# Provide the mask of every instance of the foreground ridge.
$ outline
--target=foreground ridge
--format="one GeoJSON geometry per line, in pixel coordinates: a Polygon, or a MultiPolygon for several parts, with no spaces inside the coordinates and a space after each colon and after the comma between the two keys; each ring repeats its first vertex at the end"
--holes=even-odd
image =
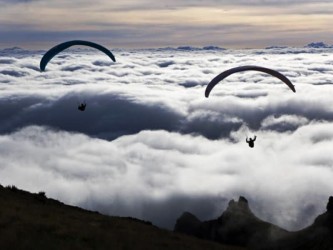
{"type": "Polygon", "coordinates": [[[188,249],[235,250],[243,250],[246,248],[239,248],[220,245],[216,243],[202,240],[157,228],[150,222],[128,217],[119,217],[103,215],[97,212],[88,211],[77,207],[66,205],[56,200],[47,198],[44,192],[40,192],[35,194],[18,189],[14,186],[4,187],[0,185],[0,249],[29,249],[33,250],[46,249],[78,249],[82,250],[89,249],[108,249],[117,250],[134,249],[138,250],[155,249],[188,249]]]}

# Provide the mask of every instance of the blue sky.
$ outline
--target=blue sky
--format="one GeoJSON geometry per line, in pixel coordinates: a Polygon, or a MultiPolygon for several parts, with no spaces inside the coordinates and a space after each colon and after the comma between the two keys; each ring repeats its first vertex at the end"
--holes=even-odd
{"type": "Polygon", "coordinates": [[[215,45],[228,48],[261,48],[272,45],[302,46],[313,41],[323,41],[332,45],[333,29],[331,25],[333,18],[333,3],[329,1],[309,1],[303,0],[295,1],[257,1],[241,0],[229,1],[225,0],[215,1],[179,1],[127,0],[116,2],[101,0],[92,1],[82,0],[65,1],[61,0],[50,0],[46,1],[36,0],[0,0],[0,48],[18,46],[26,48],[47,48],[61,41],[76,39],[92,40],[111,47],[128,48],[158,47],[188,45],[196,46],[215,45]]]}

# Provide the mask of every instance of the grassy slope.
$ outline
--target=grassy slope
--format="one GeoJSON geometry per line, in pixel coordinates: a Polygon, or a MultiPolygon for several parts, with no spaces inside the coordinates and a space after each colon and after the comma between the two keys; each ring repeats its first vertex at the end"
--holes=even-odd
{"type": "Polygon", "coordinates": [[[55,200],[45,198],[43,195],[34,194],[16,189],[4,188],[0,186],[0,249],[32,249],[36,250],[41,249],[72,249],[110,249],[115,250],[119,249],[123,250],[174,249],[201,249],[208,250],[210,249],[241,250],[245,248],[225,246],[215,243],[202,240],[160,229],[156,227],[134,219],[107,216],[94,212],[87,211],[76,207],[65,205],[55,200]]]}

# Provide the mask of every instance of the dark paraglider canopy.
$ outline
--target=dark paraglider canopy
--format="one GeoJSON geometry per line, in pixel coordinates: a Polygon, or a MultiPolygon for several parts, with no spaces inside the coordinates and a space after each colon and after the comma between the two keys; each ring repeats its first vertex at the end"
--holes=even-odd
{"type": "Polygon", "coordinates": [[[114,55],[106,48],[98,44],[89,41],[77,40],[72,40],[74,41],[69,41],[59,44],[47,51],[45,55],[42,58],[40,62],[40,70],[43,71],[45,70],[46,66],[51,59],[59,53],[64,50],[70,47],[75,45],[79,45],[88,46],[99,50],[103,52],[110,57],[111,60],[115,62],[116,61],[114,55]]]}
{"type": "Polygon", "coordinates": [[[296,92],[295,87],[287,77],[277,71],[268,68],[257,66],[253,66],[249,65],[251,66],[245,66],[235,67],[225,71],[218,75],[214,78],[211,81],[207,86],[205,92],[205,96],[208,97],[211,91],[214,87],[216,85],[221,81],[230,75],[239,72],[252,70],[266,73],[278,78],[279,79],[285,83],[293,92],[296,92]]]}

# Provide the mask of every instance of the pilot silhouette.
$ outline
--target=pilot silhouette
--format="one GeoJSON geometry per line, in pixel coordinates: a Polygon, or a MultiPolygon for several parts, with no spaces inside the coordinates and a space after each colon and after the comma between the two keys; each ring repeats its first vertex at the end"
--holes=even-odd
{"type": "Polygon", "coordinates": [[[246,142],[250,145],[248,146],[252,148],[254,147],[254,141],[256,140],[256,136],[255,135],[253,139],[251,138],[247,139],[249,138],[246,138],[246,142]]]}

